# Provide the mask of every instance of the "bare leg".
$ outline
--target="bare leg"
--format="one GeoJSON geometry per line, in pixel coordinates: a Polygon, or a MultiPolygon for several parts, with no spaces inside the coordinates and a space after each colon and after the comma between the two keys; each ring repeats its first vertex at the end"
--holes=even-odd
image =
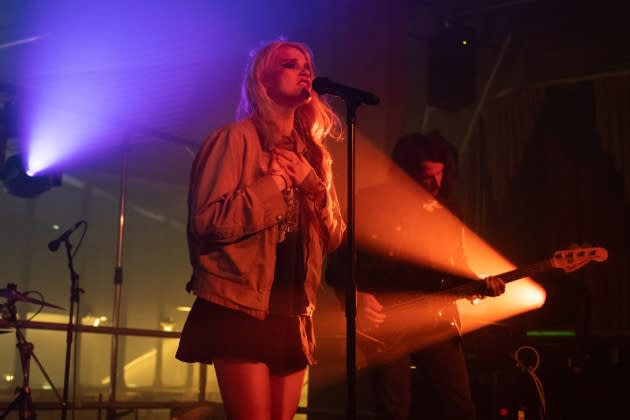
{"type": "Polygon", "coordinates": [[[271,376],[271,418],[274,420],[290,420],[294,417],[299,401],[303,384],[305,369],[282,375],[275,374],[271,376]]]}
{"type": "Polygon", "coordinates": [[[271,398],[269,372],[268,368],[264,363],[221,358],[214,360],[214,365],[226,415],[229,420],[271,420],[271,398]]]}

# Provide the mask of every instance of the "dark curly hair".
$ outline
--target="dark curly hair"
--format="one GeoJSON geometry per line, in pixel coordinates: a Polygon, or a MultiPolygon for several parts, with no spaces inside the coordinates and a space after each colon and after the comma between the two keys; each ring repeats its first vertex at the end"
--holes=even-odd
{"type": "Polygon", "coordinates": [[[415,132],[404,135],[398,139],[392,153],[392,159],[399,167],[415,180],[419,182],[422,175],[420,162],[426,160],[444,163],[444,174],[441,189],[437,198],[441,201],[449,201],[457,174],[458,150],[436,131],[425,134],[415,132]]]}

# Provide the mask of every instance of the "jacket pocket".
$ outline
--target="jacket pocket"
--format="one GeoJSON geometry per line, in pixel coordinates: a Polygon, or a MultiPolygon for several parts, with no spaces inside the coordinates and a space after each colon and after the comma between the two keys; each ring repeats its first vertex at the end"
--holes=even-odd
{"type": "Polygon", "coordinates": [[[221,249],[221,256],[218,260],[217,268],[225,274],[232,274],[240,277],[249,273],[256,264],[260,258],[260,253],[264,248],[263,235],[259,234],[255,234],[242,239],[237,242],[225,245],[221,249]]]}

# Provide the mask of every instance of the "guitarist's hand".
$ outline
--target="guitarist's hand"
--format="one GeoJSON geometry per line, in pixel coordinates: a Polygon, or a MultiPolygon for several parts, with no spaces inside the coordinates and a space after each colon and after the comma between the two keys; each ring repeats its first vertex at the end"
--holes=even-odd
{"type": "Polygon", "coordinates": [[[495,277],[491,276],[483,279],[485,283],[485,288],[486,290],[484,294],[487,296],[495,297],[500,295],[505,292],[505,282],[499,277],[495,277]]]}
{"type": "Polygon", "coordinates": [[[377,328],[385,322],[386,316],[383,311],[383,306],[372,293],[357,291],[357,327],[361,330],[368,330],[377,328]]]}

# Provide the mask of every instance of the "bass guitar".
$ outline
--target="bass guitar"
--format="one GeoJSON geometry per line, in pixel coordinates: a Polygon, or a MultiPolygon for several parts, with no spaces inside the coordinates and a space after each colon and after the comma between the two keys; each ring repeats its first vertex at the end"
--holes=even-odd
{"type": "MultiPolygon", "coordinates": [[[[398,354],[404,354],[410,349],[422,347],[422,343],[433,342],[459,334],[459,319],[454,302],[458,299],[465,298],[473,301],[488,296],[485,289],[485,282],[470,280],[456,287],[435,293],[413,292],[395,293],[384,298],[385,313],[387,317],[385,323],[377,327],[357,329],[357,340],[362,344],[361,349],[364,357],[385,360],[398,354]]],[[[601,247],[590,247],[560,250],[553,253],[552,257],[535,263],[494,276],[500,278],[506,283],[554,269],[560,269],[567,273],[578,270],[592,261],[600,262],[607,261],[608,251],[601,247]]]]}

